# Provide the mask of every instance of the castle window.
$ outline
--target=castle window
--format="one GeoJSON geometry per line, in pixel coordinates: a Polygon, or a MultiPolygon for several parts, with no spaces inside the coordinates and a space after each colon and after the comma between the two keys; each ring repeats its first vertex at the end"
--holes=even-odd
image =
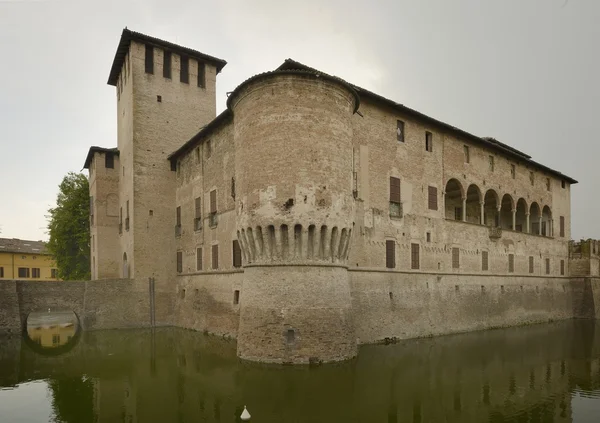
{"type": "Polygon", "coordinates": [[[562,260],[560,262],[560,269],[561,275],[563,275],[564,277],[565,271],[565,262],[566,261],[562,260]]]}
{"type": "Polygon", "coordinates": [[[438,206],[437,187],[429,186],[428,189],[428,208],[431,210],[438,210],[438,206]]]}
{"type": "Polygon", "coordinates": [[[460,252],[459,248],[455,247],[453,247],[452,250],[452,268],[457,269],[460,267],[460,252]]]}
{"type": "Polygon", "coordinates": [[[548,258],[547,257],[545,261],[546,267],[546,274],[550,274],[550,259],[548,258]]]}
{"type": "Polygon", "coordinates": [[[489,270],[488,251],[482,251],[482,271],[485,271],[489,270]]]}
{"type": "Polygon", "coordinates": [[[151,74],[155,73],[154,72],[154,50],[153,46],[149,45],[145,45],[145,72],[151,74]]]}
{"type": "Polygon", "coordinates": [[[195,152],[196,159],[196,163],[200,163],[200,147],[196,147],[195,152]]]}
{"type": "Polygon", "coordinates": [[[197,248],[196,251],[196,270],[201,272],[203,264],[202,257],[202,248],[197,248]]]}
{"type": "Polygon", "coordinates": [[[240,292],[239,290],[235,290],[234,292],[234,296],[233,303],[235,305],[239,304],[239,300],[240,292]]]}
{"type": "Polygon", "coordinates": [[[172,53],[169,51],[164,51],[163,60],[163,77],[170,79],[171,79],[171,63],[172,53]]]}
{"type": "Polygon", "coordinates": [[[217,191],[213,189],[210,193],[210,204],[209,225],[214,228],[217,224],[217,191]]]}
{"type": "Polygon", "coordinates": [[[454,220],[458,221],[462,221],[462,207],[455,207],[454,210],[455,217],[454,215],[454,220]]]}
{"type": "Polygon", "coordinates": [[[89,208],[90,222],[92,226],[94,223],[94,198],[95,197],[91,196],[89,198],[89,208]]]}
{"type": "Polygon", "coordinates": [[[176,223],[175,230],[176,236],[180,236],[181,234],[181,208],[179,205],[176,209],[176,223]]]}
{"type": "Polygon", "coordinates": [[[433,151],[433,137],[431,132],[426,131],[425,134],[425,143],[426,151],[431,152],[433,151]]]}
{"type": "Polygon", "coordinates": [[[18,277],[21,278],[29,278],[30,276],[30,270],[29,268],[25,268],[21,267],[19,268],[18,269],[18,277]]]}
{"type": "Polygon", "coordinates": [[[40,268],[32,268],[32,278],[40,278],[40,268]]]}
{"type": "Polygon", "coordinates": [[[534,174],[534,172],[532,171],[530,171],[530,176],[529,174],[530,181],[530,183],[533,187],[535,179],[534,174]]]}
{"type": "Polygon", "coordinates": [[[55,268],[51,269],[51,278],[53,279],[57,279],[58,277],[57,269],[53,269],[55,268]]]}
{"type": "Polygon", "coordinates": [[[218,269],[219,265],[218,254],[218,245],[213,245],[212,248],[212,269],[218,269]]]}
{"type": "Polygon", "coordinates": [[[126,231],[129,231],[129,224],[130,220],[129,213],[129,200],[127,200],[126,203],[126,212],[125,227],[126,231]]]}
{"type": "Polygon", "coordinates": [[[508,267],[509,267],[508,271],[511,273],[515,272],[514,271],[514,254],[509,254],[508,259],[508,267]]]}
{"type": "Polygon", "coordinates": [[[419,244],[415,243],[411,243],[411,269],[419,269],[420,267],[420,259],[419,255],[420,251],[420,247],[419,244]]]}
{"type": "Polygon", "coordinates": [[[106,153],[105,156],[105,168],[114,168],[114,155],[111,153],[106,153]]]}
{"type": "Polygon", "coordinates": [[[464,156],[464,162],[466,163],[470,163],[470,155],[469,146],[465,145],[463,146],[464,156]]]}
{"type": "Polygon", "coordinates": [[[395,241],[393,240],[387,240],[386,243],[386,267],[389,268],[395,268],[395,241]]]}
{"type": "Polygon", "coordinates": [[[559,221],[559,236],[561,237],[565,237],[565,220],[564,216],[560,216],[559,221]]]}
{"type": "Polygon", "coordinates": [[[242,266],[242,258],[240,245],[238,240],[233,240],[232,245],[232,249],[233,267],[238,268],[242,266]]]}
{"type": "Polygon", "coordinates": [[[432,233],[428,232],[426,234],[426,240],[428,243],[431,242],[431,234],[432,233]]]}
{"type": "Polygon", "coordinates": [[[533,256],[529,256],[529,273],[532,274],[534,273],[534,258],[533,256]]]}
{"type": "Polygon", "coordinates": [[[209,158],[211,157],[212,153],[212,145],[211,140],[207,140],[206,143],[206,157],[209,158]]]}
{"type": "Polygon", "coordinates": [[[199,61],[198,62],[198,68],[197,83],[198,87],[205,88],[205,64],[199,61]]]}
{"type": "Polygon", "coordinates": [[[511,175],[512,179],[515,179],[516,175],[516,166],[513,164],[511,164],[511,175]]]}
{"type": "Polygon", "coordinates": [[[177,264],[177,273],[182,273],[183,269],[183,259],[182,252],[180,251],[178,251],[176,256],[177,264]]]}
{"type": "Polygon", "coordinates": [[[199,230],[202,228],[201,207],[201,198],[199,197],[195,199],[195,211],[194,226],[194,230],[199,230]]]}
{"type": "Polygon", "coordinates": [[[546,185],[547,191],[550,191],[551,189],[551,183],[550,178],[546,178],[546,185]]]}
{"type": "Polygon", "coordinates": [[[395,177],[390,177],[389,189],[390,191],[389,200],[390,204],[389,209],[390,207],[390,216],[395,217],[402,217],[401,198],[401,191],[400,179],[395,177]]]}
{"type": "Polygon", "coordinates": [[[0,278],[4,278],[4,267],[0,267],[0,278]]]}
{"type": "Polygon", "coordinates": [[[180,65],[180,82],[185,83],[189,83],[189,61],[188,57],[184,56],[181,56],[180,65]]]}
{"type": "Polygon", "coordinates": [[[493,172],[494,170],[494,156],[489,155],[489,168],[490,172],[493,172]]]}
{"type": "Polygon", "coordinates": [[[566,183],[563,179],[561,182],[561,186],[564,190],[566,187],[566,183]]]}
{"type": "Polygon", "coordinates": [[[397,141],[401,142],[405,142],[404,131],[404,122],[400,120],[397,120],[397,141]]]}
{"type": "Polygon", "coordinates": [[[119,234],[122,234],[123,226],[123,218],[122,207],[120,207],[119,220],[119,234]]]}

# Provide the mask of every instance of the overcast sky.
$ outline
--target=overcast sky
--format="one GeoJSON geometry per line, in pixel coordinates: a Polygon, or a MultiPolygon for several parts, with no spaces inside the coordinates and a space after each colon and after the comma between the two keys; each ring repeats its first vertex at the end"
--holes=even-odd
{"type": "Polygon", "coordinates": [[[581,181],[572,188],[572,237],[600,238],[600,199],[596,174],[600,157],[596,124],[600,118],[600,0],[498,0],[292,1],[276,0],[243,1],[61,0],[0,0],[0,125],[2,129],[0,179],[0,236],[46,240],[46,210],[54,205],[59,182],[68,171],[81,171],[89,145],[116,146],[116,90],[106,83],[120,34],[124,27],[187,46],[229,61],[217,80],[217,112],[224,110],[226,94],[251,75],[275,68],[288,57],[340,77],[479,136],[491,136],[531,155],[533,159],[581,181]]]}

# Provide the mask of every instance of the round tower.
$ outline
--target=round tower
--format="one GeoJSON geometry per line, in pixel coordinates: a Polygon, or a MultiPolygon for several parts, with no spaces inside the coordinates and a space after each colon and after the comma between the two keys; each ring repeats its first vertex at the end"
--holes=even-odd
{"type": "Polygon", "coordinates": [[[356,356],[357,348],[352,318],[347,259],[353,224],[352,167],[352,115],[358,109],[359,97],[350,85],[334,77],[306,71],[290,70],[260,74],[242,83],[228,99],[228,106],[234,114],[234,137],[236,152],[236,193],[237,233],[245,263],[238,336],[238,357],[255,361],[300,363],[343,360],[356,356]]]}

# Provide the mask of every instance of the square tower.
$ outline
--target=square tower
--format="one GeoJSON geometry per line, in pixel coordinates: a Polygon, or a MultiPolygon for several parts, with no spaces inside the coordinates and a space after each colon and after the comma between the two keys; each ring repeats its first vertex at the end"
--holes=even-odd
{"type": "Polygon", "coordinates": [[[175,177],[167,157],[216,117],[216,76],[225,65],[225,61],[190,49],[139,33],[124,29],[117,49],[107,84],[115,86],[117,95],[118,145],[120,164],[118,189],[121,231],[118,244],[120,249],[122,276],[145,282],[149,277],[155,277],[157,290],[166,290],[169,285],[169,280],[175,272],[174,227],[175,177]]]}

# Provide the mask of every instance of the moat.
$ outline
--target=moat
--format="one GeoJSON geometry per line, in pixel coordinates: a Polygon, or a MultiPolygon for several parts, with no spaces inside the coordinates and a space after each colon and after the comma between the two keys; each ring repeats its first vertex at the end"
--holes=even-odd
{"type": "Polygon", "coordinates": [[[251,422],[573,422],[596,422],[600,420],[600,326],[591,321],[572,321],[400,342],[392,345],[362,346],[358,358],[348,362],[313,367],[263,365],[240,361],[236,356],[235,342],[176,328],[98,331],[76,333],[67,325],[60,328],[65,336],[54,335],[48,338],[52,347],[46,348],[45,338],[30,331],[34,339],[16,336],[0,338],[0,420],[8,422],[237,422],[245,404],[252,415],[251,422]]]}

